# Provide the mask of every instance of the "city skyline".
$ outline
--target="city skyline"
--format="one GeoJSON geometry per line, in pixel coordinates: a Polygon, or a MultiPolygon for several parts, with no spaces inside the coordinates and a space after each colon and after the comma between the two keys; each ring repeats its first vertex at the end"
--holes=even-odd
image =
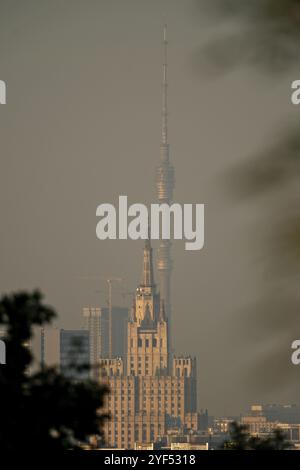
{"type": "Polygon", "coordinates": [[[38,26],[22,7],[4,6],[0,21],[0,38],[2,62],[1,78],[7,83],[9,101],[1,110],[1,147],[4,168],[1,177],[2,248],[2,293],[39,286],[59,312],[59,327],[80,328],[82,307],[107,305],[105,280],[83,281],[83,276],[122,277],[126,281],[113,292],[114,305],[128,304],[121,295],[134,289],[138,280],[142,241],[99,242],[95,236],[95,208],[100,202],[117,201],[118,194],[128,194],[130,199],[147,203],[158,200],[155,191],[155,169],[159,163],[161,126],[161,28],[167,18],[169,42],[168,61],[171,80],[169,87],[169,139],[172,145],[171,160],[176,170],[176,201],[201,202],[207,204],[206,248],[200,253],[186,253],[180,240],[172,244],[172,257],[174,261],[172,307],[175,349],[183,353],[189,352],[199,358],[199,406],[219,415],[234,414],[254,402],[295,402],[298,394],[288,380],[298,373],[289,363],[289,337],[282,347],[282,355],[274,360],[271,384],[254,372],[264,352],[269,353],[278,338],[270,338],[265,330],[256,330],[255,321],[248,311],[266,274],[260,262],[260,252],[252,228],[268,215],[255,203],[233,203],[226,198],[223,178],[233,165],[244,160],[251,151],[264,146],[279,110],[291,115],[285,89],[286,77],[272,87],[245,67],[216,80],[208,79],[205,70],[198,67],[198,51],[213,32],[208,19],[195,13],[192,1],[152,2],[129,1],[130,8],[120,1],[113,1],[111,6],[100,2],[87,9],[77,0],[59,9],[41,6],[29,0],[26,7],[40,18],[38,26]],[[281,380],[276,367],[286,361],[287,372],[281,380]],[[11,21],[16,25],[16,31],[10,30],[11,21]]]}

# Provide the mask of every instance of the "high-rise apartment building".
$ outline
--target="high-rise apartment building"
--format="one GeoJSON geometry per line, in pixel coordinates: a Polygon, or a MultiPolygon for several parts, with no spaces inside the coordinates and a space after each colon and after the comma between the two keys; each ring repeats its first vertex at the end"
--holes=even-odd
{"type": "Polygon", "coordinates": [[[90,374],[90,356],[89,331],[85,330],[74,330],[60,329],[56,327],[48,326],[43,327],[38,327],[34,329],[33,335],[28,345],[29,346],[33,357],[33,361],[30,367],[29,373],[32,374],[40,370],[41,367],[56,367],[61,373],[70,378],[78,380],[83,380],[89,378],[90,374]]]}
{"type": "Polygon", "coordinates": [[[102,340],[103,334],[102,336],[103,320],[101,314],[101,309],[98,307],[85,307],[83,309],[84,327],[89,333],[90,364],[91,367],[90,372],[90,377],[96,379],[98,374],[96,368],[98,364],[101,353],[103,347],[102,340]]]}
{"type": "MultiPolygon", "coordinates": [[[[84,327],[90,332],[90,362],[94,365],[99,364],[99,358],[107,358],[109,355],[109,311],[108,307],[84,307],[83,309],[84,327]]],[[[125,356],[127,351],[127,331],[128,309],[124,307],[112,306],[112,356],[125,356]]]]}
{"type": "Polygon", "coordinates": [[[85,330],[70,330],[60,329],[60,370],[62,374],[69,378],[77,380],[84,380],[90,378],[90,356],[89,335],[89,331],[85,330]]]}

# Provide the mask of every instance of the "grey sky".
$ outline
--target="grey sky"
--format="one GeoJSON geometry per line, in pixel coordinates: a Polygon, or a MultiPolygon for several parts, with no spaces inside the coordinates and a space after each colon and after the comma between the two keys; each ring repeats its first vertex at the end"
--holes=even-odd
{"type": "MultiPolygon", "coordinates": [[[[0,78],[7,82],[7,105],[0,107],[1,292],[40,287],[60,315],[59,326],[80,327],[82,306],[105,304],[105,294],[95,292],[105,290],[105,283],[79,279],[84,276],[118,276],[127,279],[120,291],[132,291],[139,282],[142,264],[142,242],[124,241],[99,242],[95,234],[97,205],[106,202],[116,203],[120,193],[128,195],[129,201],[147,203],[155,200],[154,173],[159,160],[162,62],[162,24],[167,20],[169,40],[169,125],[170,155],[176,171],[175,201],[179,202],[206,203],[206,238],[204,251],[185,252],[183,242],[174,242],[173,303],[174,344],[177,352],[195,354],[198,361],[199,407],[216,414],[238,413],[252,402],[296,402],[298,391],[281,383],[271,389],[264,387],[263,377],[247,379],[247,372],[253,365],[254,351],[243,316],[244,309],[256,298],[264,275],[257,235],[264,215],[256,202],[233,202],[226,194],[226,172],[262,146],[273,136],[272,131],[280,126],[280,118],[297,112],[290,106],[290,81],[298,77],[283,77],[274,83],[246,68],[212,79],[193,64],[199,50],[215,32],[215,25],[199,13],[194,0],[142,0],[103,0],[29,1],[0,0],[0,78]]],[[[128,304],[130,299],[115,295],[115,303],[128,304]]],[[[290,345],[287,341],[285,354],[288,368],[290,345]]]]}

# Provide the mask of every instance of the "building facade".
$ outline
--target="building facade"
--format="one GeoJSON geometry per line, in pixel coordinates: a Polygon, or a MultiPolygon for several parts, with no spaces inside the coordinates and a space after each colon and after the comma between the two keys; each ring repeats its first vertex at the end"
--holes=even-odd
{"type": "Polygon", "coordinates": [[[295,404],[266,404],[262,405],[254,405],[250,408],[253,413],[253,408],[260,409],[262,415],[266,416],[268,421],[278,421],[286,423],[295,424],[300,423],[300,406],[295,404]]]}
{"type": "Polygon", "coordinates": [[[41,367],[54,367],[67,377],[76,380],[84,380],[90,377],[90,356],[89,331],[83,329],[79,330],[60,329],[56,327],[48,326],[44,327],[39,327],[34,329],[33,335],[28,345],[33,356],[33,360],[29,372],[31,374],[38,372],[41,367]]]}
{"type": "Polygon", "coordinates": [[[70,330],[60,329],[60,371],[65,376],[77,380],[85,380],[89,378],[90,374],[90,356],[89,333],[87,330],[70,330]]]}
{"type": "Polygon", "coordinates": [[[189,357],[171,357],[169,344],[168,325],[163,301],[161,301],[154,282],[152,260],[152,249],[148,239],[145,244],[143,256],[143,270],[142,281],[136,290],[135,299],[130,318],[127,324],[127,352],[126,357],[112,357],[101,360],[101,367],[102,380],[106,381],[111,389],[106,401],[106,409],[111,415],[111,419],[106,422],[105,427],[106,444],[111,447],[133,448],[137,443],[144,444],[162,439],[170,429],[191,430],[197,431],[199,427],[199,416],[197,412],[197,394],[196,359],[189,357]]]}
{"type": "Polygon", "coordinates": [[[90,370],[90,376],[92,379],[97,378],[98,373],[96,368],[103,348],[102,340],[103,334],[102,336],[103,321],[101,313],[101,308],[97,307],[84,307],[82,312],[84,320],[84,328],[88,331],[89,335],[89,346],[90,350],[89,352],[91,369],[90,370]]]}
{"type": "MultiPolygon", "coordinates": [[[[100,358],[107,358],[109,355],[109,309],[106,307],[84,307],[82,312],[84,320],[84,328],[89,331],[90,356],[91,372],[91,378],[98,378],[97,366],[100,358]]],[[[124,307],[112,306],[112,355],[116,357],[119,356],[125,357],[127,350],[127,333],[128,309],[124,307]]]]}
{"type": "MultiPolygon", "coordinates": [[[[129,314],[128,307],[112,306],[112,355],[116,357],[119,356],[126,357],[127,349],[127,326],[129,314]]],[[[109,335],[109,307],[101,307],[103,325],[101,329],[101,339],[102,344],[101,357],[106,359],[109,355],[109,343],[108,339],[109,335]]]]}

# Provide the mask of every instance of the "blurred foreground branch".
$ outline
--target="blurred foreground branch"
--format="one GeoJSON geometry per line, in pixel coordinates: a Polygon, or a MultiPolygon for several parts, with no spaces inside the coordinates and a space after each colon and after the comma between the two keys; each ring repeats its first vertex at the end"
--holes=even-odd
{"type": "Polygon", "coordinates": [[[4,326],[7,332],[5,338],[7,364],[0,366],[0,450],[15,450],[19,452],[31,450],[47,451],[52,450],[81,448],[82,443],[88,443],[91,436],[102,436],[102,427],[106,416],[101,411],[107,388],[90,381],[74,381],[57,372],[55,368],[44,368],[31,376],[27,371],[33,359],[28,345],[35,325],[43,325],[51,322],[56,315],[53,309],[44,304],[40,292],[36,291],[32,293],[22,292],[3,296],[0,300],[0,324],[4,326]]]}

